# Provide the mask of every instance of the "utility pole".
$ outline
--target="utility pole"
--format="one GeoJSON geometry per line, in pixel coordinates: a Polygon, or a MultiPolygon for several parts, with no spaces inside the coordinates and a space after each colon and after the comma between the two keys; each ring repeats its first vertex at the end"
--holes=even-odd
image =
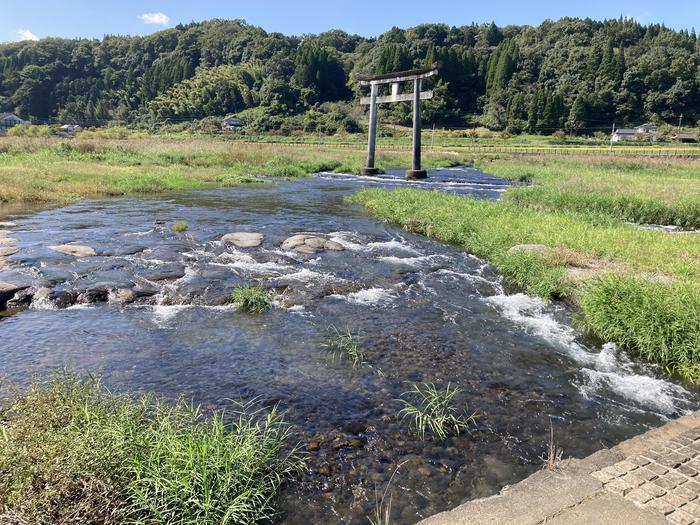
{"type": "Polygon", "coordinates": [[[681,133],[682,129],[682,121],[684,117],[684,116],[682,113],[679,118],[678,133],[679,134],[681,133]]]}
{"type": "Polygon", "coordinates": [[[610,141],[610,151],[612,151],[613,145],[613,139],[615,131],[615,123],[613,123],[612,128],[611,136],[610,141]]]}

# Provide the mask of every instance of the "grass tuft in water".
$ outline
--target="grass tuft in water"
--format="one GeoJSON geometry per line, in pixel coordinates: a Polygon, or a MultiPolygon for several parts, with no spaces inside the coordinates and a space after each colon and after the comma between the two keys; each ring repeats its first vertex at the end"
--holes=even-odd
{"type": "Polygon", "coordinates": [[[347,324],[343,329],[339,329],[336,325],[332,325],[326,328],[326,332],[327,336],[326,341],[322,344],[322,348],[334,356],[338,356],[340,359],[347,358],[355,369],[361,367],[364,362],[365,357],[361,349],[361,340],[358,334],[353,333],[347,324]]]}
{"type": "Polygon", "coordinates": [[[173,224],[172,229],[173,233],[183,233],[189,230],[189,226],[187,222],[183,221],[178,221],[173,224]]]}
{"type": "Polygon", "coordinates": [[[550,420],[550,433],[548,447],[545,457],[543,457],[544,469],[551,471],[557,471],[561,464],[563,456],[563,449],[560,448],[555,440],[553,426],[550,420]]]}
{"type": "Polygon", "coordinates": [[[444,389],[440,389],[433,384],[427,384],[421,385],[413,384],[411,390],[405,392],[399,400],[404,406],[400,413],[403,419],[408,419],[417,432],[420,439],[424,440],[427,433],[431,434],[439,441],[444,441],[449,435],[454,434],[458,435],[469,428],[469,424],[476,421],[476,411],[471,416],[467,416],[455,406],[454,398],[461,392],[458,387],[452,387],[449,382],[444,389]]]}
{"type": "Polygon", "coordinates": [[[169,405],[150,396],[133,397],[111,393],[93,379],[83,379],[67,374],[60,374],[47,383],[36,382],[0,405],[0,523],[45,525],[62,524],[110,525],[123,524],[175,525],[256,523],[274,516],[274,498],[282,484],[300,472],[301,463],[295,450],[284,452],[289,430],[276,410],[264,413],[252,410],[251,405],[238,405],[234,413],[217,412],[206,418],[196,407],[182,401],[169,405]]]}
{"type": "Polygon", "coordinates": [[[236,305],[241,311],[249,313],[263,313],[267,311],[271,308],[271,302],[269,290],[261,286],[245,286],[236,288],[228,297],[228,303],[236,305]]]}

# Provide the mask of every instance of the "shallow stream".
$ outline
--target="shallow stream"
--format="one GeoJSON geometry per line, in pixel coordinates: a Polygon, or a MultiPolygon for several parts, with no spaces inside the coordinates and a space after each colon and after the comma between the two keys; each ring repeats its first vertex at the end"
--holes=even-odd
{"type": "MultiPolygon", "coordinates": [[[[583,457],[699,407],[699,393],[649,365],[635,364],[612,345],[587,341],[573,328],[568,309],[521,294],[509,294],[489,265],[461,250],[378,222],[345,198],[364,186],[407,187],[397,171],[376,179],[327,174],[300,181],[170,195],[166,197],[94,200],[43,212],[0,211],[0,220],[14,220],[19,252],[7,258],[12,268],[0,272],[0,281],[22,282],[47,291],[34,297],[30,306],[0,320],[1,372],[20,385],[33,375],[60,367],[102,372],[108,385],[131,390],[152,390],[171,399],[183,395],[211,408],[228,406],[230,399],[255,399],[268,406],[279,402],[300,443],[309,448],[309,471],[282,495],[280,523],[366,523],[391,476],[392,522],[406,525],[472,498],[489,495],[541,468],[551,425],[565,456],[583,457]],[[465,412],[480,414],[472,432],[439,443],[421,440],[396,416],[402,405],[396,400],[416,382],[460,387],[458,402],[465,412]],[[321,350],[327,326],[347,327],[361,335],[366,362],[359,370],[321,350]],[[276,307],[264,315],[245,314],[223,304],[228,293],[241,284],[261,283],[276,290],[276,307]],[[345,250],[305,254],[280,249],[281,241],[298,233],[316,233],[341,244],[345,250]],[[264,234],[260,247],[238,248],[220,241],[224,234],[238,230],[264,234]],[[97,257],[78,258],[54,252],[48,246],[73,242],[95,248],[97,257]],[[116,290],[139,289],[137,300],[121,305],[116,290]],[[170,226],[180,219],[189,223],[188,233],[174,234],[170,226]]],[[[495,200],[509,183],[470,168],[431,171],[429,180],[410,185],[495,200]]]]}

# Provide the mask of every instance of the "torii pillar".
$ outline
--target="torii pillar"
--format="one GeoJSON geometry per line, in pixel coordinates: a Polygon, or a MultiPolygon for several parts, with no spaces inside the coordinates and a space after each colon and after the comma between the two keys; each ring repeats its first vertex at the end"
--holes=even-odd
{"type": "Polygon", "coordinates": [[[433,91],[422,92],[422,79],[437,75],[437,66],[433,65],[429,68],[398,72],[370,77],[359,78],[361,86],[370,86],[371,92],[369,97],[361,98],[361,104],[370,106],[369,119],[368,149],[367,166],[361,170],[363,175],[375,175],[380,172],[375,166],[375,160],[377,125],[377,104],[413,101],[413,157],[412,168],[406,172],[406,179],[418,179],[427,178],[427,172],[421,168],[421,101],[434,98],[433,91]],[[379,96],[379,85],[392,84],[391,95],[379,96]],[[401,84],[406,82],[412,82],[414,91],[410,93],[400,94],[401,84]]]}

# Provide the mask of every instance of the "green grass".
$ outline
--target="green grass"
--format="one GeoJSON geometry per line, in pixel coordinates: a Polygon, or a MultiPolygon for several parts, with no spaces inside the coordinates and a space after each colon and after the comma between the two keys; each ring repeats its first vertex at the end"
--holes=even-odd
{"type": "Polygon", "coordinates": [[[228,302],[237,306],[242,311],[248,313],[263,313],[271,308],[270,292],[265,288],[261,286],[243,286],[235,289],[228,297],[228,302]]]}
{"type": "MultiPolygon", "coordinates": [[[[366,155],[362,147],[348,149],[326,144],[309,147],[280,144],[253,144],[213,139],[179,139],[127,138],[123,140],[111,140],[107,138],[46,139],[22,138],[4,138],[0,144],[0,202],[65,202],[100,196],[140,195],[264,182],[260,177],[299,178],[321,171],[338,171],[359,173],[366,155]]],[[[410,166],[410,152],[378,152],[378,167],[410,166]]],[[[434,152],[425,154],[426,166],[452,165],[465,159],[451,152],[434,152]]]]}
{"type": "Polygon", "coordinates": [[[587,328],[603,340],[612,341],[648,361],[658,363],[669,371],[678,373],[685,378],[696,383],[700,383],[700,287],[692,284],[656,282],[633,276],[611,274],[603,277],[590,286],[587,293],[582,294],[581,302],[587,328]]]}
{"type": "Polygon", "coordinates": [[[403,394],[399,401],[404,405],[399,414],[404,419],[408,419],[422,441],[429,434],[439,441],[443,441],[452,434],[458,435],[462,432],[468,430],[469,424],[475,421],[476,413],[466,416],[456,405],[454,399],[460,392],[457,387],[453,387],[448,383],[444,389],[440,389],[433,384],[427,384],[421,385],[413,384],[411,389],[403,394]]]}
{"type": "MultiPolygon", "coordinates": [[[[610,217],[582,213],[545,211],[521,206],[507,199],[501,202],[478,201],[441,193],[407,189],[390,191],[371,189],[360,192],[354,199],[379,218],[402,226],[412,231],[460,246],[472,253],[490,261],[512,286],[549,299],[565,298],[583,305],[585,325],[601,339],[617,343],[645,359],[660,363],[668,369],[689,379],[700,382],[696,369],[700,349],[698,337],[692,335],[699,329],[693,317],[700,294],[700,244],[697,235],[672,235],[662,232],[643,230],[610,217]],[[605,277],[608,273],[636,279],[629,289],[612,300],[592,300],[611,291],[605,277]],[[541,244],[552,248],[549,253],[512,253],[510,248],[523,244],[541,244]],[[678,314],[671,324],[668,317],[656,315],[659,307],[678,314]],[[647,299],[658,295],[657,302],[638,300],[642,293],[647,299]]],[[[623,280],[612,282],[622,290],[623,280]]]]}
{"type": "Polygon", "coordinates": [[[354,334],[348,325],[341,329],[333,325],[326,328],[326,339],[322,346],[323,349],[331,354],[335,357],[337,356],[341,359],[345,359],[349,360],[354,368],[360,368],[364,362],[365,357],[361,348],[361,340],[358,334],[354,334]]]}
{"type": "Polygon", "coordinates": [[[178,221],[173,224],[172,229],[173,233],[183,233],[189,230],[189,226],[187,222],[183,221],[178,221]]]}
{"type": "Polygon", "coordinates": [[[93,380],[82,380],[70,375],[61,375],[46,383],[36,383],[2,403],[0,431],[0,517],[1,523],[44,525],[84,524],[181,525],[258,523],[274,515],[275,497],[281,485],[299,472],[301,464],[294,450],[284,452],[289,430],[277,412],[251,412],[251,406],[240,406],[232,413],[215,413],[207,418],[196,408],[183,401],[168,405],[149,396],[136,398],[109,392],[93,380]]]}
{"type": "Polygon", "coordinates": [[[622,221],[692,227],[700,227],[700,159],[667,159],[560,157],[535,156],[501,159],[491,162],[478,162],[479,167],[492,174],[516,180],[527,180],[532,186],[511,189],[503,196],[507,201],[534,209],[549,211],[568,211],[598,216],[605,216],[622,221]]]}

